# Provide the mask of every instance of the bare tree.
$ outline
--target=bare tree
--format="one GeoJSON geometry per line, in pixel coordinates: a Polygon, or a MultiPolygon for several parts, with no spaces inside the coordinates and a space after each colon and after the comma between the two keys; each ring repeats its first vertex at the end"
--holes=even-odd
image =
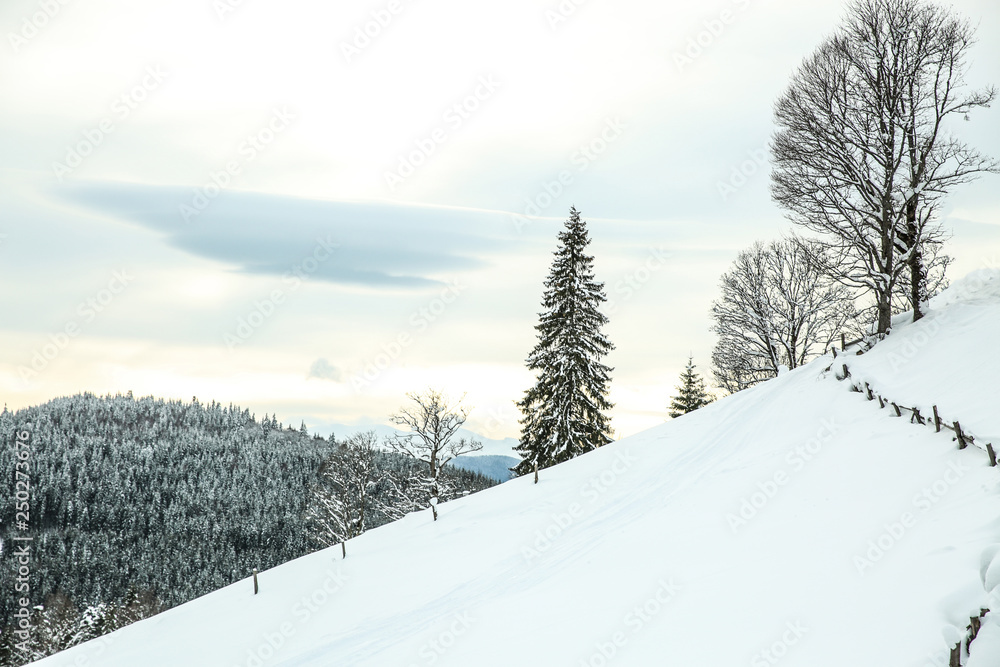
{"type": "Polygon", "coordinates": [[[434,520],[437,521],[437,503],[442,494],[441,471],[444,465],[458,456],[482,449],[482,442],[461,438],[453,443],[452,439],[465,422],[470,410],[459,406],[463,397],[452,406],[445,395],[435,390],[428,390],[421,394],[408,392],[407,397],[416,405],[402,408],[389,419],[395,424],[408,427],[410,432],[393,436],[387,443],[392,449],[424,463],[429,467],[426,485],[434,520]]]}
{"type": "Polygon", "coordinates": [[[796,368],[824,350],[854,317],[852,297],[848,289],[827,277],[823,270],[822,249],[800,239],[789,239],[764,245],[759,242],[739,254],[729,271],[722,276],[720,283],[722,296],[712,304],[713,330],[720,337],[712,356],[713,373],[718,385],[727,391],[735,392],[776,376],[781,367],[796,368]]]}
{"type": "Polygon", "coordinates": [[[320,481],[313,493],[308,512],[314,540],[325,546],[340,544],[365,532],[373,515],[378,514],[394,520],[417,508],[405,492],[404,486],[389,469],[379,465],[377,458],[380,453],[377,434],[373,431],[355,434],[340,444],[335,452],[322,465],[319,472],[320,481]]]}
{"type": "Polygon", "coordinates": [[[967,182],[981,172],[996,171],[998,164],[965,145],[946,130],[945,120],[988,105],[996,95],[993,88],[963,94],[967,52],[973,42],[973,29],[951,11],[922,0],[856,0],[849,8],[845,25],[800,66],[790,85],[775,107],[777,130],[771,142],[775,168],[772,174],[772,195],[795,222],[824,236],[838,281],[868,291],[874,298],[879,335],[889,331],[893,297],[901,281],[910,282],[909,299],[917,319],[927,293],[928,270],[925,259],[929,249],[945,240],[936,216],[943,196],[956,184],[967,182]]]}

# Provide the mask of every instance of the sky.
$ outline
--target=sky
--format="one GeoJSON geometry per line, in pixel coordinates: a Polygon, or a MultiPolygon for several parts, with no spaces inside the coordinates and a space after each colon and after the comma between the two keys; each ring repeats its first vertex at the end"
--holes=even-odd
{"type": "MultiPolygon", "coordinates": [[[[719,278],[742,248],[786,234],[791,227],[769,196],[768,142],[773,131],[772,106],[798,65],[832,31],[844,13],[842,2],[767,1],[523,0],[486,4],[447,0],[377,0],[370,2],[230,0],[9,0],[0,6],[0,400],[12,410],[83,391],[231,402],[326,434],[333,424],[384,424],[410,393],[436,387],[472,408],[467,426],[489,438],[517,437],[517,402],[534,378],[525,368],[557,233],[573,204],[589,223],[596,274],[608,291],[612,416],[617,437],[660,424],[689,354],[706,376],[714,340],[708,316],[719,278]]],[[[956,277],[1000,261],[1000,175],[956,189],[942,212],[956,277]]],[[[952,6],[979,28],[966,79],[973,88],[1000,83],[1000,6],[986,0],[961,0],[952,6]]],[[[956,125],[955,133],[984,152],[1000,158],[1000,112],[995,105],[956,125]]]]}

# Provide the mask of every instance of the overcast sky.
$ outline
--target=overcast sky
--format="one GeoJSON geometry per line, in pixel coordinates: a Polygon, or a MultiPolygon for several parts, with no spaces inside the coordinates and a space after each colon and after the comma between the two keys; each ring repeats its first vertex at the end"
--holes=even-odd
{"type": "MultiPolygon", "coordinates": [[[[773,128],[770,109],[797,65],[831,32],[843,13],[842,2],[767,1],[535,0],[477,3],[466,0],[383,0],[335,3],[318,0],[7,0],[0,7],[0,314],[0,397],[11,409],[82,391],[123,392],[238,404],[325,431],[329,423],[383,423],[411,391],[437,386],[475,406],[468,426],[490,437],[517,436],[516,401],[533,380],[525,368],[556,235],[572,203],[589,222],[596,272],[608,287],[615,429],[624,436],[659,423],[689,353],[706,375],[712,345],[708,314],[719,276],[743,247],[784,234],[790,227],[769,197],[766,147],[773,128]]],[[[956,260],[953,277],[1000,259],[1000,177],[990,176],[954,192],[944,212],[956,260]]],[[[1000,82],[1000,7],[991,0],[962,0],[953,6],[980,27],[968,77],[973,86],[1000,82]]],[[[993,156],[1000,156],[1000,109],[979,112],[957,128],[962,137],[993,156]]]]}

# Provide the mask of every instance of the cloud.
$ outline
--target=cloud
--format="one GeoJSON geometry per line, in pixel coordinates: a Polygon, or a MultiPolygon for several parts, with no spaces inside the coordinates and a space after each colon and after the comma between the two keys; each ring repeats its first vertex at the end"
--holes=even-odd
{"type": "Polygon", "coordinates": [[[324,358],[318,358],[311,366],[307,377],[333,381],[334,382],[340,382],[342,375],[341,370],[324,358]]]}
{"type": "Polygon", "coordinates": [[[163,234],[167,243],[193,255],[228,263],[236,272],[280,276],[288,274],[312,254],[320,241],[335,242],[338,248],[331,261],[324,261],[309,277],[331,283],[391,289],[416,289],[443,285],[445,275],[487,267],[489,256],[512,244],[510,221],[501,213],[463,209],[374,203],[337,202],[237,191],[223,191],[195,216],[186,222],[180,212],[181,205],[190,205],[194,195],[191,189],[102,182],[63,186],[53,193],[61,199],[163,234]]]}

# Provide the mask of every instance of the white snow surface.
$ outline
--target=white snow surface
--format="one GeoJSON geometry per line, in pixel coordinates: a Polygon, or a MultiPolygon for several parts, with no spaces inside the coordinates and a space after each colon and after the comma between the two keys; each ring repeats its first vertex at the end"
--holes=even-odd
{"type": "Polygon", "coordinates": [[[966,667],[996,667],[1000,662],[1000,619],[1000,612],[988,614],[983,621],[983,625],[976,639],[970,648],[969,657],[966,667]]]}
{"type": "MultiPolygon", "coordinates": [[[[959,451],[948,436],[892,416],[824,371],[829,356],[676,420],[541,472],[538,486],[528,476],[441,506],[436,524],[427,510],[349,541],[346,561],[335,546],[262,573],[257,596],[249,578],[142,622],[36,663],[40,665],[309,667],[366,665],[378,667],[552,665],[574,667],[675,665],[842,667],[846,665],[909,667],[948,665],[948,652],[973,616],[990,603],[984,584],[994,582],[1000,530],[1000,473],[977,447],[959,451]]],[[[1000,272],[961,281],[932,303],[929,316],[916,324],[901,324],[868,354],[849,358],[852,370],[897,401],[937,405],[980,437],[999,433],[1000,272]],[[918,349],[905,363],[893,365],[908,340],[918,349]]],[[[990,613],[968,664],[983,667],[1000,665],[1000,629],[990,613]]]]}
{"type": "MultiPolygon", "coordinates": [[[[901,405],[920,408],[922,415],[930,415],[933,405],[938,405],[941,416],[950,423],[957,421],[977,438],[1000,447],[1000,340],[1000,320],[996,307],[1000,300],[1000,270],[980,269],[957,281],[944,292],[931,300],[928,314],[918,322],[895,326],[890,336],[878,344],[878,353],[847,359],[855,380],[869,381],[873,390],[901,405]]],[[[909,319],[910,313],[898,317],[901,322],[909,319]]]]}

